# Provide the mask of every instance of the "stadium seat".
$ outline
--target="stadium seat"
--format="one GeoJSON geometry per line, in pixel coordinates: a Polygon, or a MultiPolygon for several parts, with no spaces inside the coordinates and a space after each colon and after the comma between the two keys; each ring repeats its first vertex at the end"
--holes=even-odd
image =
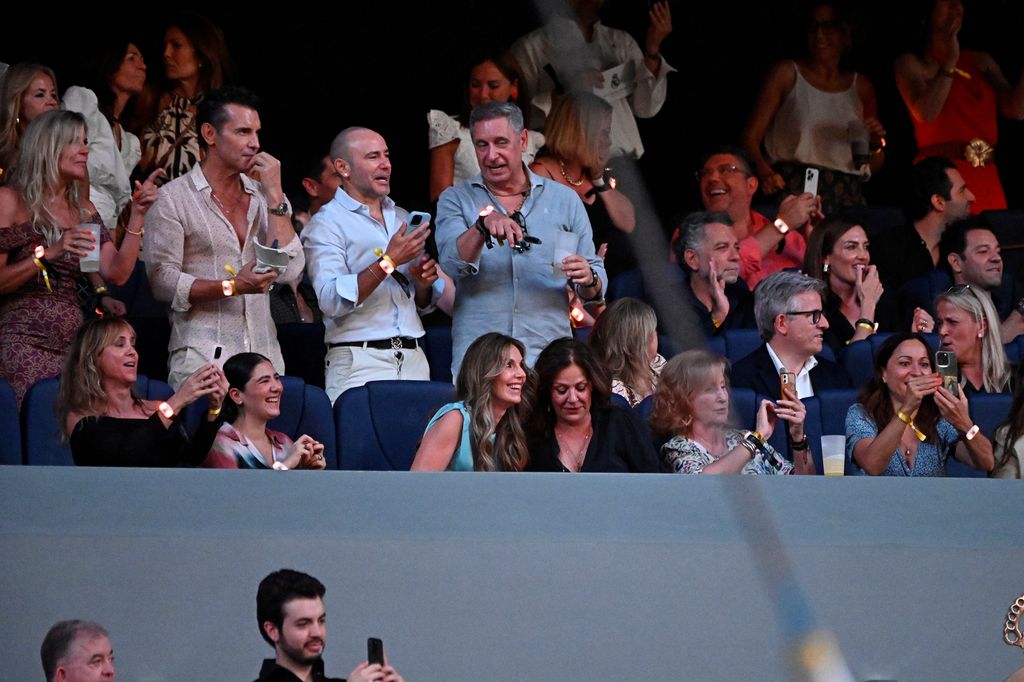
{"type": "Polygon", "coordinates": [[[334,414],[340,468],[347,470],[408,470],[427,423],[439,407],[452,400],[453,388],[450,383],[431,381],[378,381],[344,391],[335,403],[334,414]]]}
{"type": "Polygon", "coordinates": [[[0,378],[0,465],[20,465],[23,461],[21,430],[15,393],[9,383],[0,378]]]}

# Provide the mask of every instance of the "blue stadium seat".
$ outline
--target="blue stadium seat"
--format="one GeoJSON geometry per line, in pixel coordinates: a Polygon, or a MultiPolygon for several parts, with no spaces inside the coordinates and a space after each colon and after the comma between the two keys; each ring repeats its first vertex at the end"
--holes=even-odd
{"type": "MultiPolygon", "coordinates": [[[[62,443],[60,426],[57,419],[56,406],[59,389],[59,378],[43,379],[30,387],[23,402],[21,413],[21,418],[25,463],[33,465],[69,466],[74,464],[70,449],[62,443]]],[[[172,388],[164,382],[139,375],[135,384],[136,394],[145,400],[164,400],[173,394],[172,388]]]]}
{"type": "Polygon", "coordinates": [[[763,341],[757,329],[733,329],[724,331],[724,339],[726,352],[726,356],[732,364],[745,357],[762,345],[763,341]]]}
{"type": "Polygon", "coordinates": [[[425,335],[421,340],[429,364],[431,380],[449,383],[454,383],[451,371],[452,359],[452,331],[450,325],[432,325],[425,328],[425,335]]]}
{"type": "MultiPolygon", "coordinates": [[[[972,418],[985,436],[991,439],[996,429],[1007,418],[1012,402],[1012,395],[1007,393],[1001,394],[991,394],[979,393],[969,398],[969,411],[972,418]]],[[[946,475],[952,477],[987,478],[986,472],[976,470],[959,461],[951,455],[946,461],[946,475]]]]}
{"type": "Polygon", "coordinates": [[[756,397],[753,389],[732,386],[730,390],[730,423],[739,429],[754,430],[757,405],[756,397]]]}
{"type": "Polygon", "coordinates": [[[846,347],[843,356],[843,364],[854,385],[860,387],[865,385],[873,376],[873,360],[875,351],[873,340],[877,334],[866,339],[855,341],[846,347]]]}
{"type": "Polygon", "coordinates": [[[706,338],[705,341],[705,348],[709,351],[722,356],[726,356],[726,345],[724,337],[719,335],[706,338]]]}
{"type": "Polygon", "coordinates": [[[15,393],[9,383],[0,378],[0,465],[20,465],[23,461],[21,430],[15,393]]]}
{"type": "MultiPolygon", "coordinates": [[[[821,430],[818,440],[813,446],[821,450],[820,435],[845,435],[846,431],[845,422],[849,407],[856,402],[860,388],[851,388],[849,389],[839,389],[825,390],[815,394],[819,404],[821,430]]],[[[848,456],[845,467],[845,474],[850,475],[856,473],[848,456]]]]}
{"type": "Polygon", "coordinates": [[[450,383],[430,381],[376,381],[344,392],[335,402],[334,413],[340,468],[347,470],[408,470],[427,423],[439,407],[452,400],[453,388],[450,383]]]}

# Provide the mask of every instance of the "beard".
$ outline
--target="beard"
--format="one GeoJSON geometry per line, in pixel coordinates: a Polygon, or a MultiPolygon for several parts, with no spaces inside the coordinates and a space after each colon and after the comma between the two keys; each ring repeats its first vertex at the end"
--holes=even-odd
{"type": "Polygon", "coordinates": [[[308,639],[303,645],[298,646],[286,640],[282,640],[277,644],[283,654],[296,663],[302,665],[308,665],[314,663],[322,657],[322,652],[325,644],[323,639],[317,638],[308,639]],[[318,642],[321,646],[320,652],[314,654],[307,652],[304,646],[318,642]]]}

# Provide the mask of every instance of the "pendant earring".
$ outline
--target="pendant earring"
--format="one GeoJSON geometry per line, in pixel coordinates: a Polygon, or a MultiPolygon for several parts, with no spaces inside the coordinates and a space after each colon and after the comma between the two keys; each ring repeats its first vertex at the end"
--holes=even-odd
{"type": "Polygon", "coordinates": [[[827,274],[829,271],[829,265],[827,262],[823,264],[822,268],[823,274],[827,274]]]}

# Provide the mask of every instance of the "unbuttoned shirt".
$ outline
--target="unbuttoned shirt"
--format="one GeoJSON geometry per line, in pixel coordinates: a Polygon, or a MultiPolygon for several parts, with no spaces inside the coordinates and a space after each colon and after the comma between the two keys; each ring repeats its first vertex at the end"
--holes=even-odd
{"type": "MultiPolygon", "coordinates": [[[[420,338],[425,332],[418,315],[432,311],[433,305],[418,310],[414,299],[415,291],[409,271],[409,262],[396,268],[410,280],[408,291],[394,278],[379,271],[384,280],[359,304],[358,274],[379,260],[373,249],[385,251],[391,238],[408,218],[408,212],[397,206],[388,196],[381,199],[384,224],[371,217],[369,207],[357,201],[339,187],[334,197],[315,214],[301,233],[310,277],[324,318],[326,343],[382,340],[398,336],[420,338]]],[[[440,278],[433,284],[432,303],[443,290],[444,282],[440,278]]]]}
{"type": "Polygon", "coordinates": [[[479,175],[444,191],[439,199],[437,240],[442,269],[455,279],[457,292],[453,318],[453,376],[457,376],[459,365],[469,345],[482,334],[494,331],[514,337],[527,346],[526,362],[532,365],[540,351],[553,340],[572,335],[566,289],[567,277],[554,269],[556,235],[560,232],[571,234],[567,241],[574,246],[573,253],[586,258],[600,279],[603,296],[607,279],[602,260],[596,254],[590,223],[579,195],[566,186],[527,171],[531,189],[520,211],[524,216],[528,234],[543,241],[518,254],[507,244],[488,249],[484,247],[476,260],[466,261],[458,255],[456,240],[477,221],[481,210],[488,205],[507,215],[495,196],[490,193],[479,175]]]}
{"type": "MultiPolygon", "coordinates": [[[[817,358],[812,355],[808,359],[798,371],[793,368],[787,368],[787,370],[796,373],[796,389],[798,399],[803,399],[814,395],[813,387],[810,376],[810,371],[817,366],[818,362],[817,358]]],[[[778,373],[783,367],[782,362],[773,349],[770,342],[765,344],[767,351],[778,373]]]]}
{"type": "MultiPolygon", "coordinates": [[[[212,189],[198,163],[189,173],[163,186],[158,199],[146,215],[144,241],[147,272],[155,299],[170,303],[172,328],[169,348],[173,372],[177,368],[188,373],[209,362],[217,345],[223,347],[223,359],[242,352],[258,352],[268,357],[278,372],[285,373],[267,294],[240,295],[191,304],[188,297],[195,280],[222,280],[231,276],[224,266],[230,266],[236,272],[255,257],[254,240],[268,246],[267,235],[269,212],[260,184],[244,174],[240,176],[244,191],[250,195],[246,220],[248,227],[244,243],[240,245],[236,231],[212,197],[212,189]],[[186,349],[183,356],[174,353],[186,349]]],[[[301,277],[305,261],[298,237],[281,246],[291,257],[285,273],[278,278],[275,287],[296,281],[301,277]]]]}

